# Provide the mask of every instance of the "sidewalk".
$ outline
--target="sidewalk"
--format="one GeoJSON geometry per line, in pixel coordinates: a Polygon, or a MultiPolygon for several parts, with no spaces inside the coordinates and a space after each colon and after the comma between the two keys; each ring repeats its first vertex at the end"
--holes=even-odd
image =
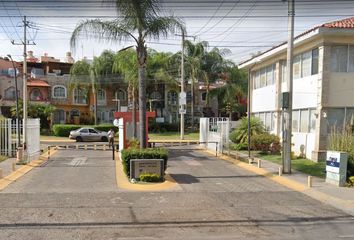
{"type": "MultiPolygon", "coordinates": [[[[285,174],[277,178],[277,182],[287,186],[295,190],[302,192],[307,195],[322,202],[329,204],[335,207],[344,211],[349,214],[354,215],[354,188],[342,187],[337,187],[333,185],[326,183],[324,179],[316,177],[312,177],[312,188],[308,187],[308,175],[297,171],[292,170],[292,174],[285,174]],[[296,183],[300,186],[302,186],[302,190],[299,188],[294,188],[292,184],[291,186],[287,180],[296,183]]],[[[261,169],[268,173],[263,175],[272,179],[279,175],[279,169],[280,165],[271,162],[266,160],[261,159],[261,169]]],[[[230,151],[230,158],[239,160],[242,159],[248,161],[248,155],[235,151],[230,151]]],[[[252,165],[257,170],[257,160],[261,158],[254,158],[254,162],[252,165]]]]}
{"type": "MultiPolygon", "coordinates": [[[[9,175],[13,172],[12,169],[12,163],[16,161],[16,158],[9,158],[1,162],[0,163],[0,168],[2,169],[3,173],[3,177],[5,177],[9,175]]],[[[17,168],[21,167],[17,165],[16,168],[17,168]]]]}

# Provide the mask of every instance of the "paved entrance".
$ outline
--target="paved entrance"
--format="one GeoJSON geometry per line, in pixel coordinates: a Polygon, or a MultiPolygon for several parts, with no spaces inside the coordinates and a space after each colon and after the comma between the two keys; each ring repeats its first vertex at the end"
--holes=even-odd
{"type": "Polygon", "coordinates": [[[170,149],[169,172],[181,186],[178,191],[150,192],[139,192],[121,191],[116,187],[114,162],[110,157],[109,151],[60,150],[48,163],[32,171],[0,193],[0,239],[113,239],[269,239],[354,239],[353,217],[296,192],[290,190],[266,179],[245,171],[230,163],[217,160],[201,151],[176,147],[180,149],[170,149]]]}
{"type": "Polygon", "coordinates": [[[114,191],[116,190],[115,179],[115,164],[112,158],[112,151],[78,150],[58,150],[50,159],[39,167],[34,169],[25,176],[4,190],[3,192],[36,192],[44,193],[87,192],[101,192],[114,191]]]}

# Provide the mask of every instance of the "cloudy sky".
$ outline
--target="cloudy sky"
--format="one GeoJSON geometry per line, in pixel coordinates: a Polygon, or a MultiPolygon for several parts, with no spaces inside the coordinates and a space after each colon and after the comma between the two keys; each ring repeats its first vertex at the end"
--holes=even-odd
{"type": "MultiPolygon", "coordinates": [[[[210,47],[229,48],[233,53],[227,57],[238,63],[249,58],[254,53],[265,50],[286,40],[287,36],[287,2],[279,0],[162,0],[161,15],[173,15],[182,19],[187,27],[187,32],[191,41],[208,41],[210,47]]],[[[37,45],[27,47],[38,57],[46,53],[57,58],[64,59],[66,51],[71,51],[69,41],[72,32],[78,22],[85,19],[99,18],[109,20],[117,16],[111,4],[102,4],[102,0],[0,0],[0,56],[13,55],[14,59],[21,60],[22,46],[12,45],[10,41],[20,42],[23,38],[23,30],[21,26],[21,17],[26,15],[32,27],[28,32],[28,38],[37,45]]],[[[296,0],[295,35],[317,25],[327,22],[346,18],[354,16],[354,0],[348,0],[338,1],[334,0],[296,0]]],[[[78,60],[84,56],[91,58],[98,55],[105,49],[110,49],[116,51],[126,46],[131,46],[132,42],[115,43],[111,44],[82,39],[73,53],[74,58],[78,60]]],[[[148,46],[157,50],[175,52],[180,50],[180,44],[181,40],[179,36],[170,36],[166,39],[157,40],[148,40],[148,46]]],[[[105,0],[111,3],[115,0],[105,0]]]]}

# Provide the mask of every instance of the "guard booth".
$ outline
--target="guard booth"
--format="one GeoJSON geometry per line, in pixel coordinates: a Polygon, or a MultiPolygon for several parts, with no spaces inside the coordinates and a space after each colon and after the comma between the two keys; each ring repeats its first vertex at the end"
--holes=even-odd
{"type": "MultiPolygon", "coordinates": [[[[122,150],[127,148],[129,144],[129,139],[130,141],[133,137],[133,127],[132,116],[132,112],[114,112],[114,119],[118,119],[119,137],[119,150],[122,150]]],[[[151,118],[155,118],[156,116],[156,112],[146,112],[146,145],[148,145],[148,119],[151,118]]],[[[139,139],[139,114],[137,110],[136,115],[136,122],[137,136],[139,139]]]]}

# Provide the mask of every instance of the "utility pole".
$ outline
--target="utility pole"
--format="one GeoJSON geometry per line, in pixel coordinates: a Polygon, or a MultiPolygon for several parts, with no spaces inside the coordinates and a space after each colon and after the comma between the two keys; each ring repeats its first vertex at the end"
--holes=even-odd
{"type": "Polygon", "coordinates": [[[23,139],[24,157],[24,161],[27,162],[27,155],[28,157],[27,150],[28,137],[27,134],[27,114],[28,116],[27,109],[27,60],[26,62],[27,54],[27,45],[35,45],[35,43],[34,42],[30,43],[27,39],[27,34],[26,36],[27,30],[28,25],[29,27],[29,23],[26,19],[26,15],[23,18],[23,30],[24,37],[22,42],[20,43],[16,43],[13,41],[10,42],[14,45],[23,45],[23,58],[24,56],[23,65],[23,139]]]}
{"type": "MultiPolygon", "coordinates": [[[[184,47],[185,35],[183,30],[182,32],[182,44],[181,61],[181,93],[185,92],[184,87],[184,79],[185,81],[184,72],[184,47]]],[[[180,129],[181,133],[180,138],[182,140],[184,140],[184,127],[185,121],[184,116],[184,112],[181,112],[180,115],[180,129]]],[[[182,105],[181,102],[180,105],[182,105]]],[[[184,106],[186,106],[185,104],[184,106]]]]}
{"type": "MultiPolygon", "coordinates": [[[[181,56],[181,93],[179,98],[179,102],[180,108],[179,107],[180,115],[180,139],[183,140],[184,140],[185,120],[184,116],[186,112],[187,107],[186,106],[186,95],[187,95],[185,91],[185,76],[184,65],[185,61],[184,58],[185,44],[184,46],[185,41],[185,37],[193,37],[194,41],[195,40],[195,36],[189,36],[185,35],[185,31],[183,29],[181,35],[177,34],[174,35],[179,36],[183,37],[182,38],[181,47],[182,47],[181,56]]],[[[193,88],[192,90],[192,95],[193,93],[193,88]]],[[[192,105],[192,110],[193,108],[193,103],[192,105]]],[[[192,125],[193,127],[193,122],[192,125]]]]}
{"type": "Polygon", "coordinates": [[[282,157],[283,173],[291,174],[291,148],[292,126],[292,107],[293,85],[293,49],[294,27],[295,4],[294,1],[296,0],[288,0],[288,34],[287,57],[287,83],[288,93],[283,93],[283,137],[283,152],[282,157]]]}

